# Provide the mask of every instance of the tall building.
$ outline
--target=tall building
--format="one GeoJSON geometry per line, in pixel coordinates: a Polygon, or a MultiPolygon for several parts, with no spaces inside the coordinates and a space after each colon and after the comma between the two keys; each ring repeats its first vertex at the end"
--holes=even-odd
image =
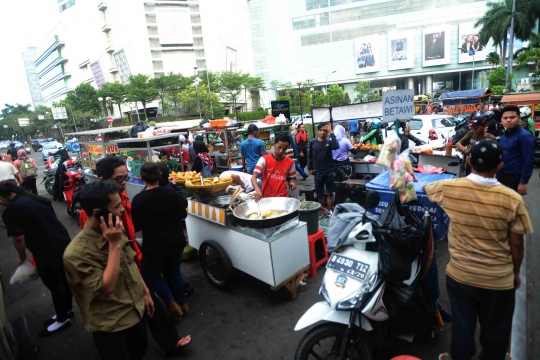
{"type": "Polygon", "coordinates": [[[27,51],[23,52],[22,55],[24,65],[29,88],[34,108],[44,104],[43,99],[42,93],[40,88],[39,79],[36,70],[35,62],[36,52],[36,47],[28,47],[27,51]]]}
{"type": "Polygon", "coordinates": [[[60,22],[38,48],[36,64],[45,102],[49,104],[62,99],[80,83],[91,83],[97,90],[107,82],[127,83],[130,75],[139,74],[158,76],[172,72],[190,76],[206,68],[211,71],[242,71],[246,73],[254,73],[248,3],[244,0],[167,1],[121,0],[89,0],[85,1],[59,0],[60,22]]]}
{"type": "Polygon", "coordinates": [[[255,72],[269,83],[274,80],[294,83],[298,80],[312,79],[319,85],[338,83],[354,98],[354,84],[362,80],[370,80],[373,88],[395,87],[399,89],[412,88],[416,94],[432,94],[438,91],[487,87],[486,75],[491,66],[484,61],[489,52],[498,51],[492,44],[482,47],[478,42],[478,30],[473,24],[485,13],[487,1],[477,0],[299,0],[249,0],[251,19],[255,72]]]}

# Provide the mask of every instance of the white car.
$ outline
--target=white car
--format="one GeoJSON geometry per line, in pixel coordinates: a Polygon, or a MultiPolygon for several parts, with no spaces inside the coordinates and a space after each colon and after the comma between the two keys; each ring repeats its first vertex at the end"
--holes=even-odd
{"type": "Polygon", "coordinates": [[[444,142],[450,139],[455,133],[455,121],[453,117],[448,115],[416,115],[409,121],[410,133],[411,134],[427,143],[434,141],[444,142]]]}

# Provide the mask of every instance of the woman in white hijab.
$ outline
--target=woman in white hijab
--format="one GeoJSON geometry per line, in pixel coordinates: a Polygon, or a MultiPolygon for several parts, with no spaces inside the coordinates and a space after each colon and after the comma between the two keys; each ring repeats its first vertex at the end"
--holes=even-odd
{"type": "Polygon", "coordinates": [[[334,133],[339,144],[339,149],[333,151],[333,158],[335,162],[335,177],[337,182],[341,182],[346,181],[354,177],[352,166],[349,160],[349,152],[355,154],[359,151],[354,148],[352,144],[347,136],[345,132],[345,128],[341,125],[337,125],[334,129],[334,133]]]}

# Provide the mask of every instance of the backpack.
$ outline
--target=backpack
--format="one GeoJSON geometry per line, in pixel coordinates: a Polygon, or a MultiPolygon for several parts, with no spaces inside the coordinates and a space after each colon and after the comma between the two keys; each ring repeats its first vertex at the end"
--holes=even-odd
{"type": "Polygon", "coordinates": [[[36,177],[37,173],[37,168],[35,167],[33,162],[25,160],[21,160],[19,167],[19,171],[23,179],[27,179],[36,177]]]}

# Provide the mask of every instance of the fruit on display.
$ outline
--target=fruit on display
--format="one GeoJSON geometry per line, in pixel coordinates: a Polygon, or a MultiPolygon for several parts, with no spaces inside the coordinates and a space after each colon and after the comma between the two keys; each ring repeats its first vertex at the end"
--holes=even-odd
{"type": "Polygon", "coordinates": [[[355,144],[353,145],[355,149],[366,150],[374,150],[376,151],[381,150],[383,145],[379,145],[363,144],[355,144]]]}

